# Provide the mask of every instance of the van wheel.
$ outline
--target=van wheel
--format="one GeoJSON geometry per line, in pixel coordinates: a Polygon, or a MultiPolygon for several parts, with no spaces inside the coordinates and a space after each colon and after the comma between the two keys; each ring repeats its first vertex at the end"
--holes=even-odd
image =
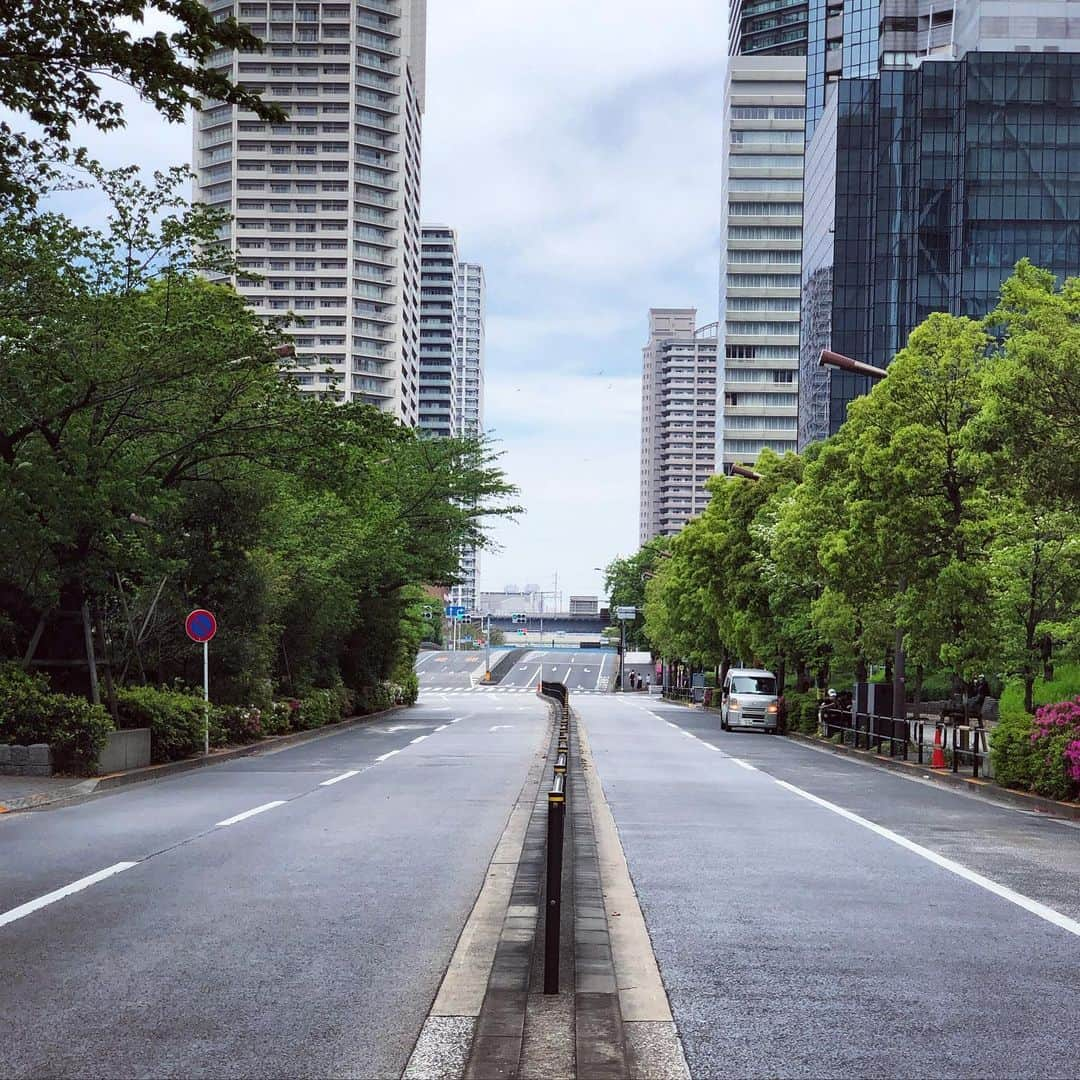
{"type": "Polygon", "coordinates": [[[725,721],[721,720],[721,727],[722,731],[726,732],[730,732],[731,729],[729,724],[725,721]]]}

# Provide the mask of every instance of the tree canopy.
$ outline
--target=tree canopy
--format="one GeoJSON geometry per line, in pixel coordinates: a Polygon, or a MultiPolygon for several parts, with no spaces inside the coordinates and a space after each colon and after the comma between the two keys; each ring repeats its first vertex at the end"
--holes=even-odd
{"type": "Polygon", "coordinates": [[[104,132],[124,127],[123,104],[103,91],[101,81],[108,80],[131,87],[169,121],[182,123],[191,107],[210,101],[240,105],[266,119],[281,119],[281,110],[234,83],[224,71],[209,64],[218,49],[262,52],[263,42],[231,17],[220,20],[199,0],[0,0],[0,104],[31,122],[35,129],[21,132],[8,121],[0,122],[0,202],[32,200],[55,162],[85,158],[71,143],[76,125],[89,124],[104,132]],[[138,34],[131,29],[154,17],[165,17],[177,25],[175,31],[138,34]]]}
{"type": "Polygon", "coordinates": [[[1080,490],[1079,336],[1080,281],[1071,278],[1058,289],[1052,276],[1024,261],[1002,288],[1000,307],[983,321],[937,313],[916,329],[870,393],[852,403],[840,432],[800,456],[762,452],[755,467],[761,479],[713,477],[708,508],[667,543],[672,555],[647,587],[645,630],[655,649],[669,656],[713,666],[737,659],[795,671],[801,689],[811,675],[864,674],[869,662],[888,660],[898,634],[915,665],[944,669],[963,680],[988,671],[1024,679],[1029,709],[1035,671],[1055,654],[1075,654],[1080,606],[1077,494],[1080,490]]]}

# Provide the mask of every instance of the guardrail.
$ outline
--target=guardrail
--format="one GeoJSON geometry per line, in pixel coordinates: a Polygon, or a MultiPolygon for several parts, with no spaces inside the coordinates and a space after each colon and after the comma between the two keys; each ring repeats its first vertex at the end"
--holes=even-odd
{"type": "Polygon", "coordinates": [[[951,764],[929,765],[933,768],[951,767],[953,773],[959,773],[961,758],[969,761],[972,776],[977,779],[990,759],[986,728],[979,722],[972,724],[926,720],[919,718],[902,719],[836,709],[823,708],[819,712],[819,724],[822,735],[829,740],[839,733],[847,746],[849,733],[854,748],[883,752],[882,747],[887,746],[888,756],[908,761],[913,750],[918,764],[923,765],[926,751],[938,749],[951,755],[951,764]],[[934,729],[934,744],[928,744],[925,737],[928,724],[934,729]]]}
{"type": "Polygon", "coordinates": [[[557,701],[561,707],[551,788],[547,796],[548,821],[547,828],[544,972],[544,993],[548,995],[560,993],[561,910],[566,808],[570,754],[569,725],[570,721],[569,694],[565,684],[541,682],[540,693],[557,701]]]}
{"type": "Polygon", "coordinates": [[[662,694],[665,699],[676,701],[688,701],[692,699],[693,691],[689,688],[666,688],[662,694]]]}

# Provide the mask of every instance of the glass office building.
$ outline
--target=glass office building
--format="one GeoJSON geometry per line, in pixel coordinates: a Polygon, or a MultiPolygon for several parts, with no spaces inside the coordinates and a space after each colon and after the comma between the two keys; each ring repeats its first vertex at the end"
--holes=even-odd
{"type": "Polygon", "coordinates": [[[878,366],[886,365],[918,324],[935,310],[979,317],[993,309],[1001,283],[1024,256],[1062,276],[1080,274],[1080,53],[971,53],[957,61],[930,61],[913,70],[885,70],[878,79],[842,79],[820,116],[818,132],[807,155],[801,356],[800,446],[838,430],[851,399],[870,390],[867,379],[833,370],[823,378],[816,362],[822,346],[878,366]]]}

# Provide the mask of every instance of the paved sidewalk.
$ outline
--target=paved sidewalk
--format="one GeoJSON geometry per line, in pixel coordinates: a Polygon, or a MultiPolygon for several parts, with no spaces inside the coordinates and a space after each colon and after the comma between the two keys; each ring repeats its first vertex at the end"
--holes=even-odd
{"type": "Polygon", "coordinates": [[[44,777],[10,776],[0,775],[0,813],[13,809],[53,802],[60,798],[80,796],[93,789],[97,781],[63,776],[44,777]]]}

